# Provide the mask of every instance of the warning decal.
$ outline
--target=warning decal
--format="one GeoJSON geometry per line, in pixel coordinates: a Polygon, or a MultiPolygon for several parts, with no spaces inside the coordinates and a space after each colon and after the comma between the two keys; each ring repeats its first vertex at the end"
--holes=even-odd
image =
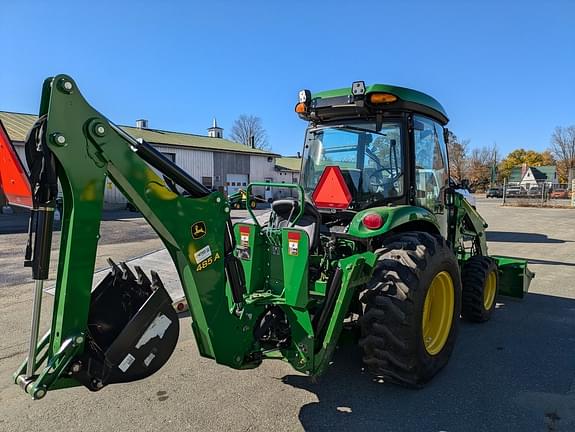
{"type": "Polygon", "coordinates": [[[128,353],[121,363],[117,366],[121,371],[125,373],[133,363],[135,361],[135,357],[128,353]]]}
{"type": "Polygon", "coordinates": [[[292,256],[296,256],[299,255],[299,243],[301,235],[299,232],[291,231],[289,232],[288,233],[288,254],[292,256]]]}
{"type": "Polygon", "coordinates": [[[206,245],[206,246],[198,251],[198,252],[194,253],[194,257],[196,262],[196,264],[198,264],[212,256],[212,253],[209,245],[206,245]]]}
{"type": "Polygon", "coordinates": [[[248,226],[243,225],[239,227],[240,235],[240,240],[241,246],[246,247],[250,246],[249,245],[250,227],[248,226]]]}

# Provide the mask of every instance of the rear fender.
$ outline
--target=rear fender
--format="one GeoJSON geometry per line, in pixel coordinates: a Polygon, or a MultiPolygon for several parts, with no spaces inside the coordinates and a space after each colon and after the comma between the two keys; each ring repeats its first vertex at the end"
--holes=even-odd
{"type": "Polygon", "coordinates": [[[391,207],[377,207],[364,210],[357,213],[350,224],[348,234],[358,238],[373,238],[387,233],[391,231],[398,231],[407,226],[417,226],[419,230],[424,229],[431,232],[440,233],[439,226],[437,219],[434,214],[425,208],[406,205],[391,207]],[[366,227],[362,222],[363,218],[368,214],[374,213],[379,214],[383,220],[382,226],[378,229],[373,230],[366,227]]]}

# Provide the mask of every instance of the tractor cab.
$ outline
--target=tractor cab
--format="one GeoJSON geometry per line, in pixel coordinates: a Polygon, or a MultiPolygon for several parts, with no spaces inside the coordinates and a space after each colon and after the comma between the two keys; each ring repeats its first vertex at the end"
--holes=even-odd
{"type": "Polygon", "coordinates": [[[360,210],[370,206],[387,203],[405,201],[404,172],[402,140],[403,130],[401,121],[388,121],[378,126],[374,121],[353,121],[340,124],[327,124],[309,127],[306,133],[303,161],[302,185],[309,196],[313,196],[327,166],[337,167],[351,200],[347,203],[345,199],[338,202],[325,202],[331,208],[360,210]]]}
{"type": "Polygon", "coordinates": [[[414,90],[379,84],[367,86],[361,81],[353,83],[351,87],[312,95],[308,90],[302,90],[295,110],[301,118],[309,122],[305,137],[301,181],[304,191],[322,211],[352,213],[374,207],[394,205],[415,205],[426,208],[435,213],[442,213],[444,205],[444,192],[448,184],[448,167],[444,125],[449,121],[443,108],[433,97],[414,90]]]}

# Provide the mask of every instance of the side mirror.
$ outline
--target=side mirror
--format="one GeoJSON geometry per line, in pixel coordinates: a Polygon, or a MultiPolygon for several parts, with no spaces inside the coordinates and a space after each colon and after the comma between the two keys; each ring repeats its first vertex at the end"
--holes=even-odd
{"type": "Polygon", "coordinates": [[[454,206],[455,202],[455,189],[452,187],[448,187],[444,189],[445,199],[445,206],[449,208],[454,206]]]}

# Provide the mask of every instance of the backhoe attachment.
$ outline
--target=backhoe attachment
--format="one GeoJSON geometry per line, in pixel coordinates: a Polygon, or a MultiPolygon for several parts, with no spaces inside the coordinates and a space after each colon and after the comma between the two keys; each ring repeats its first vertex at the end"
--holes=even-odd
{"type": "Polygon", "coordinates": [[[108,384],[133,381],[151,375],[165,363],[173,351],[179,334],[178,318],[158,275],[153,272],[150,279],[137,267],[133,273],[125,264],[116,265],[111,261],[111,273],[91,292],[106,176],[110,178],[147,220],[163,241],[176,265],[194,320],[193,326],[201,353],[237,367],[242,367],[250,339],[237,328],[245,289],[241,265],[233,254],[234,240],[227,203],[220,193],[210,194],[206,188],[164,157],[146,142],[134,140],[87,104],[71,77],[60,75],[44,82],[39,119],[29,133],[25,146],[29,177],[25,172],[4,131],[0,137],[0,155],[9,162],[10,171],[2,170],[3,189],[12,192],[17,179],[21,187],[9,196],[31,205],[30,240],[26,251],[25,264],[31,267],[36,282],[29,355],[14,375],[15,382],[36,399],[43,397],[48,390],[82,384],[91,390],[99,390],[108,384]],[[51,329],[42,339],[38,339],[43,281],[48,278],[54,209],[60,182],[63,196],[62,232],[51,329]],[[220,324],[237,343],[213,343],[212,335],[220,324]],[[218,355],[225,350],[229,355],[218,355]]]}
{"type": "Polygon", "coordinates": [[[231,224],[229,202],[219,192],[211,192],[143,140],[135,140],[87,104],[71,77],[60,75],[45,81],[38,122],[34,125],[26,145],[33,205],[30,244],[26,256],[36,281],[34,309],[29,356],[14,375],[15,382],[36,399],[42,398],[48,390],[82,385],[95,392],[110,384],[137,380],[155,373],[170,357],[178,337],[179,325],[169,297],[157,275],[146,276],[140,269],[110,262],[111,272],[92,292],[93,277],[106,177],[110,180],[142,214],[163,242],[176,267],[192,318],[192,328],[200,355],[236,369],[256,368],[264,359],[280,359],[288,362],[297,370],[312,375],[321,373],[329,364],[355,291],[369,280],[376,258],[373,252],[358,248],[344,236],[332,240],[333,247],[340,245],[353,254],[327,262],[318,252],[320,248],[317,211],[305,202],[303,189],[297,185],[264,183],[258,187],[296,188],[300,201],[282,203],[291,207],[295,219],[288,223],[279,217],[262,226],[255,217],[251,223],[231,224]],[[57,194],[57,179],[63,195],[62,229],[51,326],[50,331],[38,341],[38,329],[42,283],[48,276],[53,211],[57,194]]]}

